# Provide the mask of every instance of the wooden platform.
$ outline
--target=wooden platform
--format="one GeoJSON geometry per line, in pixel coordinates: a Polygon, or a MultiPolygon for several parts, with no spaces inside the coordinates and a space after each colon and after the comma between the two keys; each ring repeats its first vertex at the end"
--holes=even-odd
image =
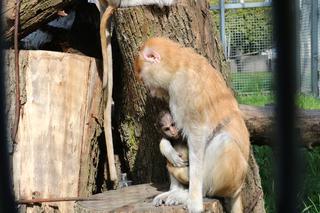
{"type": "MultiPolygon", "coordinates": [[[[75,204],[75,213],[102,213],[111,212],[115,213],[126,212],[140,212],[144,213],[148,212],[165,213],[177,213],[188,212],[181,206],[166,206],[156,207],[152,205],[152,201],[155,196],[167,190],[161,186],[157,186],[150,184],[145,184],[141,185],[136,185],[116,190],[109,191],[91,196],[90,198],[94,198],[98,200],[86,201],[80,201],[75,204]]],[[[206,212],[221,213],[223,212],[222,206],[218,200],[212,199],[205,199],[204,203],[206,212]]]]}

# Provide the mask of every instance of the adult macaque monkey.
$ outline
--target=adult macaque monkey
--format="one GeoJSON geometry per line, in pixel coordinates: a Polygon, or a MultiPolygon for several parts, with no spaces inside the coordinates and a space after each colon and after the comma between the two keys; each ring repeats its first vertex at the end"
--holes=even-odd
{"type": "Polygon", "coordinates": [[[212,67],[205,58],[196,53],[193,49],[184,47],[177,43],[165,38],[150,38],[142,47],[136,60],[136,74],[150,90],[151,94],[158,94],[158,90],[167,92],[169,96],[169,104],[171,112],[177,127],[187,139],[189,154],[189,190],[179,189],[166,193],[158,203],[168,203],[168,198],[171,204],[186,204],[189,212],[203,212],[203,196],[218,196],[230,198],[230,212],[235,213],[243,212],[242,202],[240,192],[247,172],[249,152],[249,135],[236,100],[219,72],[212,67]]]}
{"type": "Polygon", "coordinates": [[[154,4],[160,6],[160,7],[167,6],[174,4],[176,0],[89,0],[89,2],[95,3],[101,14],[100,29],[101,45],[103,60],[103,77],[104,101],[106,105],[104,109],[104,124],[105,136],[107,152],[108,162],[109,168],[110,180],[113,181],[117,180],[117,176],[116,171],[114,160],[114,153],[112,140],[111,117],[112,90],[113,85],[112,66],[112,55],[110,39],[110,33],[107,26],[109,19],[115,10],[119,7],[126,7],[146,5],[150,5],[154,4]]]}
{"type": "MultiPolygon", "coordinates": [[[[188,150],[186,141],[182,137],[174,122],[170,112],[166,111],[162,111],[159,115],[159,126],[163,137],[161,140],[159,145],[161,154],[167,159],[167,168],[169,173],[170,179],[170,191],[166,193],[159,195],[158,197],[154,199],[154,203],[157,207],[162,204],[162,197],[166,196],[165,194],[171,193],[171,191],[178,189],[185,189],[185,186],[189,184],[188,159],[188,150]]],[[[170,200],[165,201],[169,204],[170,200]]]]}

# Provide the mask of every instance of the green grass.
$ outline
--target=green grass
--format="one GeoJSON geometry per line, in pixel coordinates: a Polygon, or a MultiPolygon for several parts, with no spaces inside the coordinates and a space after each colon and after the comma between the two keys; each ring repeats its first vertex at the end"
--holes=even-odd
{"type": "Polygon", "coordinates": [[[260,72],[256,71],[258,72],[242,72],[232,73],[231,76],[231,82],[234,89],[238,94],[247,94],[259,92],[259,93],[263,93],[270,92],[272,88],[272,79],[271,72],[260,72]]]}
{"type": "Polygon", "coordinates": [[[303,95],[299,95],[297,102],[297,106],[302,109],[320,109],[320,100],[318,97],[318,99],[311,96],[303,95]]]}
{"type": "Polygon", "coordinates": [[[274,177],[274,162],[272,150],[270,147],[264,146],[253,146],[253,151],[256,158],[257,164],[259,165],[260,171],[261,182],[264,193],[265,204],[266,212],[268,213],[272,213],[276,211],[275,204],[275,197],[274,184],[275,186],[274,177]]]}
{"type": "Polygon", "coordinates": [[[305,161],[306,171],[304,180],[303,185],[303,190],[304,194],[301,199],[302,203],[301,207],[302,211],[302,212],[309,213],[320,213],[320,147],[319,147],[311,151],[308,151],[304,150],[305,161]]]}
{"type": "MultiPolygon", "coordinates": [[[[301,153],[304,158],[304,164],[303,168],[305,168],[304,176],[302,184],[302,189],[298,196],[299,201],[298,205],[302,213],[320,213],[320,146],[309,151],[301,147],[301,153]]],[[[254,146],[253,148],[256,159],[260,169],[260,174],[262,182],[262,186],[264,191],[266,208],[267,213],[272,213],[276,212],[275,204],[274,175],[274,161],[272,149],[266,146],[254,146]]],[[[264,95],[257,93],[253,95],[239,96],[237,98],[239,103],[259,106],[263,106],[274,102],[274,99],[272,95],[264,95]]],[[[310,96],[303,95],[299,95],[297,99],[297,107],[304,109],[320,109],[320,99],[316,99],[310,96]]]]}
{"type": "Polygon", "coordinates": [[[269,104],[274,103],[274,99],[273,96],[269,95],[262,95],[258,93],[253,95],[239,96],[237,98],[239,103],[244,104],[258,106],[266,106],[264,105],[269,104]]]}

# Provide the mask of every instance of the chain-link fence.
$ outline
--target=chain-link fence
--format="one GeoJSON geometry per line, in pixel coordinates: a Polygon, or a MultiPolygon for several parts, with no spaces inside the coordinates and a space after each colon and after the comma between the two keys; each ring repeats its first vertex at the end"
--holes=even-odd
{"type": "MultiPolygon", "coordinates": [[[[272,17],[271,4],[270,0],[265,1],[251,0],[227,0],[225,1],[213,0],[211,9],[220,31],[221,38],[224,48],[226,57],[230,63],[231,68],[232,84],[236,92],[241,95],[261,93],[269,93],[273,90],[272,77],[276,55],[276,51],[273,45],[272,32],[272,17]]],[[[318,40],[320,37],[320,27],[319,18],[320,4],[317,0],[300,0],[300,18],[299,35],[300,41],[297,46],[300,48],[300,92],[318,94],[315,90],[320,88],[318,69],[319,57],[318,51],[320,47],[318,40]]]]}

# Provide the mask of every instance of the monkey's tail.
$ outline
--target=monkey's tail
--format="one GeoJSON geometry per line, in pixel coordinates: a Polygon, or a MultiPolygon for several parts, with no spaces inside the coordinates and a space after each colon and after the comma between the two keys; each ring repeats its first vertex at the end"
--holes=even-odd
{"type": "Polygon", "coordinates": [[[101,18],[100,25],[101,48],[103,59],[103,100],[105,104],[104,113],[104,127],[107,153],[109,169],[110,181],[116,181],[117,179],[116,169],[114,159],[114,153],[112,136],[111,117],[112,90],[113,85],[112,66],[111,46],[110,39],[110,34],[107,28],[108,21],[116,8],[109,5],[101,18]]]}

